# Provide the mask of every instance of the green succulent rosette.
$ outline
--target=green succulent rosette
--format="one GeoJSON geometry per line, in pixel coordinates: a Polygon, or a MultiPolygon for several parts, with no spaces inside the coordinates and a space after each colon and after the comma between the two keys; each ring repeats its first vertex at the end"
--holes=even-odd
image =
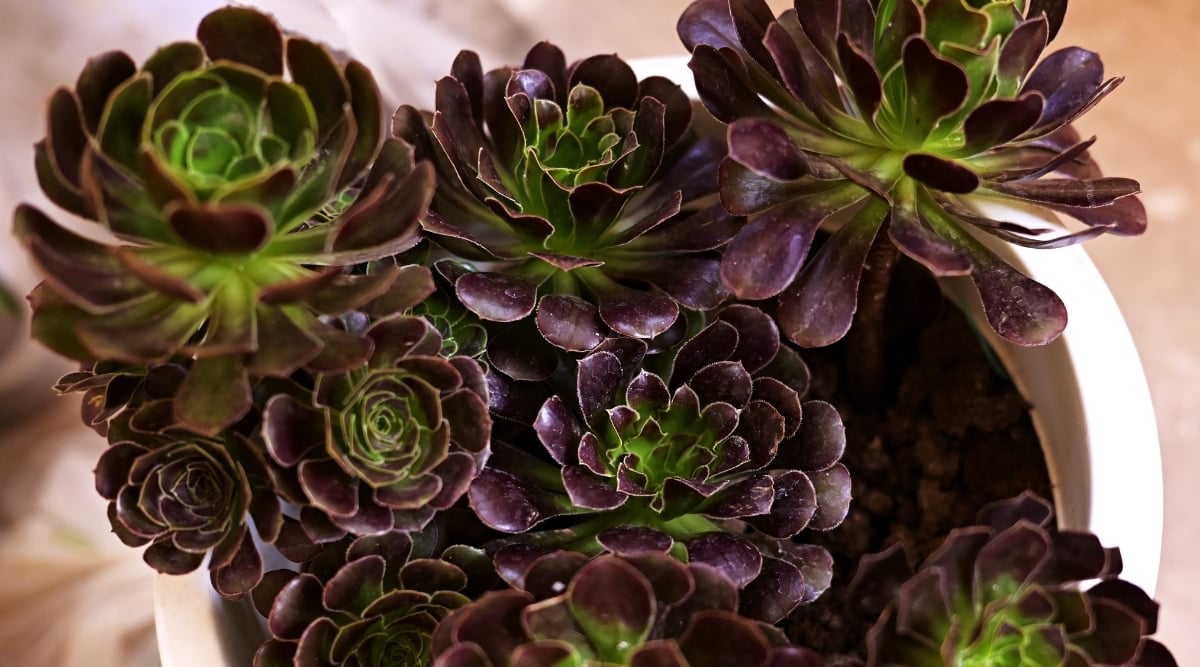
{"type": "MultiPolygon", "coordinates": [[[[770,622],[779,621],[796,606],[816,598],[830,584],[832,559],[823,548],[792,539],[804,532],[833,530],[847,516],[851,492],[850,472],[839,462],[845,446],[844,429],[835,408],[823,401],[802,401],[809,374],[796,352],[782,343],[771,317],[751,306],[736,303],[714,314],[711,323],[675,349],[669,373],[651,372],[652,359],[631,359],[608,344],[578,361],[574,387],[544,399],[529,430],[515,430],[508,441],[495,443],[493,456],[467,493],[472,508],[484,524],[509,535],[492,547],[499,571],[509,582],[519,582],[535,558],[546,550],[569,549],[586,554],[656,551],[672,553],[688,561],[712,563],[744,590],[742,614],[770,622]]],[[[523,400],[499,382],[492,394],[496,405],[523,400]]]]}
{"type": "Polygon", "coordinates": [[[732,583],[712,567],[702,564],[685,565],[664,554],[645,554],[623,558],[609,555],[589,561],[576,554],[560,551],[541,560],[540,580],[526,590],[493,591],[450,613],[438,627],[434,637],[434,667],[699,667],[703,665],[737,665],[747,667],[824,667],[820,656],[806,648],[790,645],[778,628],[737,615],[738,591],[732,583]]]}
{"type": "Polygon", "coordinates": [[[181,575],[195,570],[207,561],[214,588],[227,597],[240,597],[259,584],[263,576],[263,561],[250,530],[251,520],[261,542],[272,543],[278,538],[283,522],[280,503],[275,496],[261,451],[240,434],[227,433],[219,438],[202,437],[179,427],[173,420],[170,400],[152,400],[116,416],[108,432],[109,447],[100,458],[95,471],[96,491],[110,501],[108,515],[114,533],[128,546],[147,546],[142,558],[158,572],[181,575]]]}
{"type": "Polygon", "coordinates": [[[659,76],[639,80],[630,66],[615,55],[597,55],[570,64],[554,45],[542,42],[530,50],[521,66],[484,71],[476,54],[464,51],[456,58],[450,75],[438,81],[435,111],[430,115],[402,106],[393,119],[393,133],[416,145],[419,156],[438,165],[439,188],[421,223],[433,241],[461,263],[451,277],[458,300],[498,333],[537,313],[517,336],[491,336],[488,348],[502,372],[521,379],[543,379],[510,358],[526,356],[538,336],[566,352],[589,351],[613,333],[648,340],[670,329],[683,309],[715,308],[728,294],[719,281],[717,251],[736,231],[736,221],[716,202],[716,167],[725,147],[715,138],[699,140],[691,130],[692,106],[679,86],[659,76]]]}
{"type": "Polygon", "coordinates": [[[271,458],[277,486],[287,499],[301,508],[300,522],[310,540],[319,543],[339,539],[348,533],[358,536],[423,529],[439,510],[448,509],[464,495],[490,455],[491,420],[483,368],[472,358],[438,356],[444,345],[441,336],[423,319],[398,315],[372,324],[362,335],[373,343],[373,354],[366,366],[345,372],[317,375],[311,391],[299,389],[276,393],[267,400],[262,415],[261,438],[271,458]]]}
{"type": "Polygon", "coordinates": [[[34,336],[57,352],[81,361],[163,362],[178,354],[193,360],[175,402],[179,419],[198,432],[214,433],[236,421],[250,406],[248,376],[286,376],[301,367],[335,371],[359,364],[370,354],[369,343],[329,325],[323,317],[356,309],[404,280],[428,281],[428,270],[377,262],[367,271],[346,271],[346,266],[387,258],[417,243],[417,216],[431,198],[433,168],[414,162],[411,149],[396,139],[384,140],[380,94],[369,71],[357,61],[341,63],[322,45],[282,33],[271,18],[249,8],[231,7],[210,13],[199,25],[199,43],[177,43],[161,48],[139,68],[123,53],[111,52],[89,60],[74,89],[60,89],[50,98],[46,138],[36,146],[39,181],[50,199],[68,211],[99,222],[120,241],[115,245],[93,241],[66,229],[32,206],[22,204],[15,213],[15,231],[46,278],[32,295],[34,336]]]}
{"type": "Polygon", "coordinates": [[[1062,22],[1068,0],[806,0],[776,17],[764,0],[695,0],[679,19],[678,32],[689,49],[701,99],[717,118],[728,124],[729,157],[721,166],[721,198],[730,211],[750,217],[722,258],[721,278],[735,295],[746,300],[780,296],[779,321],[787,336],[805,346],[823,346],[843,337],[854,321],[863,271],[873,247],[894,258],[896,249],[940,276],[969,276],[977,288],[990,325],[1004,338],[1026,346],[1052,341],[1066,326],[1066,308],[1054,291],[1022,274],[988,248],[979,235],[1033,248],[1055,248],[1104,234],[1137,235],[1146,228],[1146,214],[1133,179],[1104,177],[1086,152],[1096,139],[1082,139],[1070,125],[1118,85],[1121,78],[1106,78],[1099,55],[1074,46],[1043,55],[1062,22]],[[1037,211],[1037,222],[1016,218],[997,202],[1037,211]],[[832,233],[811,258],[805,260],[819,227],[832,233]],[[1058,225],[1058,213],[1078,220],[1085,228],[1070,233],[1058,225]]]}
{"type": "Polygon", "coordinates": [[[452,611],[469,603],[474,592],[494,579],[487,557],[475,548],[452,545],[437,558],[428,534],[392,533],[384,536],[341,541],[326,545],[299,573],[287,570],[270,571],[253,595],[256,607],[266,619],[271,638],[259,648],[253,660],[254,667],[280,667],[304,664],[331,667],[418,667],[431,664],[433,633],[438,624],[452,611]]]}
{"type": "Polygon", "coordinates": [[[1028,492],[1014,498],[994,503],[980,511],[979,525],[956,529],[914,572],[900,545],[862,559],[850,589],[858,599],[884,608],[866,639],[867,667],[991,667],[1124,665],[1146,667],[1175,667],[1175,660],[1163,646],[1150,637],[1156,630],[1158,605],[1136,585],[1117,578],[1122,568],[1118,549],[1104,549],[1095,534],[1054,530],[1050,503],[1028,492]],[[1091,579],[1101,581],[1083,590],[1081,584],[1091,579]]]}

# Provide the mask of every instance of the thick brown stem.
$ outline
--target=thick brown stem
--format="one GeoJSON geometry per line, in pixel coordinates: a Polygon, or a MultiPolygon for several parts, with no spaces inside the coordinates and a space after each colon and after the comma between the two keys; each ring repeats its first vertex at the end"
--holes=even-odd
{"type": "Polygon", "coordinates": [[[869,252],[859,288],[858,305],[851,328],[846,338],[847,352],[846,366],[852,400],[862,410],[876,410],[881,407],[886,386],[885,319],[887,293],[899,255],[898,250],[889,238],[885,224],[878,234],[869,252]]]}

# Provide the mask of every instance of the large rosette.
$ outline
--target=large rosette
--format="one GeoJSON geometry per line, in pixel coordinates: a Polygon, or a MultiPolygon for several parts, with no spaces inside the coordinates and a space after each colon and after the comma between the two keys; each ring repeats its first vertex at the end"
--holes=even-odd
{"type": "Polygon", "coordinates": [[[35,336],[59,353],[81,361],[161,362],[179,354],[195,359],[175,402],[179,419],[198,431],[214,434],[243,416],[250,405],[249,375],[287,376],[302,365],[321,370],[348,369],[370,354],[369,342],[349,336],[321,318],[358,308],[398,282],[428,283],[428,270],[381,263],[367,271],[347,272],[345,266],[388,257],[416,243],[417,217],[431,198],[433,168],[414,162],[411,149],[396,139],[384,140],[380,95],[370,73],[357,61],[341,64],[325,47],[297,36],[284,37],[272,19],[250,8],[229,7],[209,14],[199,25],[199,43],[176,43],[160,49],[138,69],[125,53],[111,52],[90,60],[73,90],[61,89],[50,99],[46,138],[36,147],[40,183],[51,199],[69,211],[98,221],[122,241],[120,245],[102,244],[69,231],[30,205],[16,210],[16,232],[46,277],[32,296],[35,336]]]}
{"type": "Polygon", "coordinates": [[[775,18],[764,0],[696,0],[679,20],[679,35],[694,54],[691,63],[703,103],[728,126],[729,157],[721,167],[721,197],[730,211],[752,217],[723,257],[722,278],[738,297],[757,300],[782,293],[778,318],[787,336],[806,346],[826,345],[846,334],[855,312],[860,278],[872,245],[890,244],[940,276],[969,275],[979,291],[990,324],[1002,336],[1020,344],[1039,344],[1054,339],[1066,325],[1065,305],[1050,289],[1019,273],[983,245],[975,231],[1028,247],[1054,248],[1105,233],[1141,234],[1147,222],[1135,180],[1103,177],[1086,152],[1095,139],[1084,140],[1068,125],[1115,88],[1121,79],[1105,79],[1099,56],[1081,48],[1066,48],[1039,59],[1061,24],[1067,0],[993,1],[939,0],[807,0],[775,18]],[[1044,208],[1045,225],[1015,222],[989,205],[1001,201],[1044,208]],[[823,225],[835,233],[802,268],[817,228],[823,225]],[[1087,228],[1064,234],[1053,213],[1074,217],[1087,228]]]}

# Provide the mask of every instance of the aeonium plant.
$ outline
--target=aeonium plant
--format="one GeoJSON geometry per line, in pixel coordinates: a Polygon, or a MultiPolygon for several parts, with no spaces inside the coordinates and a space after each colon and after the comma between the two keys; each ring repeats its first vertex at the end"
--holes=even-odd
{"type": "Polygon", "coordinates": [[[1028,493],[989,505],[979,512],[980,525],[958,529],[913,572],[900,546],[863,558],[853,586],[862,599],[887,605],[866,639],[868,667],[901,667],[1062,665],[1066,666],[1125,665],[1174,667],[1174,660],[1162,645],[1148,636],[1155,633],[1158,607],[1138,586],[1117,578],[1122,567],[1118,549],[1104,549],[1094,534],[1053,530],[1051,506],[1044,499],[1028,493]],[[1102,580],[1082,591],[1080,584],[1090,578],[1102,580]]]}
{"type": "MultiPolygon", "coordinates": [[[[740,298],[761,299],[780,294],[779,324],[788,337],[805,346],[826,345],[846,335],[856,311],[864,267],[889,273],[897,249],[939,276],[968,275],[978,288],[989,323],[1003,338],[1026,345],[1047,343],[1066,326],[1066,308],[1054,292],[1008,265],[975,236],[979,232],[1028,247],[1053,248],[1106,233],[1141,234],[1147,223],[1136,180],[1103,177],[1086,152],[1095,139],[1081,140],[1070,124],[1120,84],[1121,78],[1105,80],[1099,55],[1079,48],[1066,48],[1039,58],[1061,25],[1068,0],[801,0],[776,18],[763,0],[696,0],[679,20],[679,34],[690,50],[701,98],[717,118],[729,124],[729,157],[721,165],[721,194],[728,209],[751,217],[724,255],[721,272],[725,284],[740,298]],[[985,208],[995,201],[1034,205],[1073,217],[1087,226],[1074,234],[1015,222],[985,208]],[[821,225],[834,232],[810,261],[803,261],[821,225]]],[[[887,278],[866,281],[875,291],[886,287],[887,278]]],[[[879,297],[863,294],[867,307],[879,297]]]]}
{"type": "Polygon", "coordinates": [[[273,19],[252,9],[231,7],[208,14],[198,29],[199,43],[182,42],[163,47],[138,68],[126,54],[112,51],[89,61],[73,90],[59,89],[49,101],[46,138],[36,146],[38,179],[50,199],[71,213],[99,222],[121,242],[117,246],[90,240],[63,227],[32,206],[22,205],[16,212],[16,233],[46,277],[31,297],[34,336],[60,354],[85,362],[112,360],[140,364],[162,362],[181,354],[189,357],[188,376],[173,403],[179,420],[210,436],[233,424],[249,410],[251,377],[286,376],[301,367],[330,371],[354,367],[370,355],[370,343],[329,324],[324,317],[360,307],[399,283],[428,280],[426,269],[380,264],[367,271],[347,267],[389,257],[416,244],[417,216],[431,197],[432,167],[414,162],[410,147],[384,137],[379,93],[370,71],[355,61],[340,64],[326,47],[299,37],[283,35],[273,19]]]}
{"type": "MultiPolygon", "coordinates": [[[[93,241],[26,204],[15,211],[16,233],[46,277],[32,295],[34,337],[80,364],[56,389],[82,395],[82,420],[109,442],[94,473],[113,531],[162,574],[207,569],[217,593],[250,598],[267,623],[256,666],[435,667],[819,667],[824,657],[791,641],[784,629],[840,581],[818,534],[842,529],[854,493],[843,418],[832,404],[813,398],[801,347],[834,341],[850,326],[867,253],[904,252],[941,275],[971,274],[1001,335],[1026,344],[1052,339],[1064,321],[1058,301],[981,248],[966,226],[1033,246],[1056,246],[1107,231],[1136,234],[1144,221],[1130,180],[1101,178],[1068,123],[1110,89],[1093,54],[1073,49],[1036,61],[1061,20],[1065,1],[806,0],[776,19],[758,0],[698,0],[679,21],[705,105],[728,126],[727,143],[693,128],[694,105],[672,80],[641,77],[615,54],[569,61],[555,45],[536,44],[519,66],[488,70],[467,50],[436,85],[434,110],[386,110],[368,69],[244,6],[220,9],[201,20],[197,42],[169,44],[139,66],[119,52],[90,60],[75,86],[53,94],[34,166],[50,200],[111,233],[93,241]],[[982,197],[1038,201],[1092,226],[1062,237],[985,216],[973,207],[982,197]],[[804,257],[820,225],[832,232],[812,260],[804,257]]],[[[1051,530],[1043,504],[1026,499],[988,509],[982,526],[952,533],[945,549],[914,572],[893,552],[864,561],[857,587],[882,615],[860,644],[870,665],[1173,665],[1168,652],[1151,639],[1155,608],[1146,596],[1114,580],[1116,559],[1093,538],[1051,530]],[[1092,576],[1106,581],[1082,594],[1072,583],[1092,576]]]]}

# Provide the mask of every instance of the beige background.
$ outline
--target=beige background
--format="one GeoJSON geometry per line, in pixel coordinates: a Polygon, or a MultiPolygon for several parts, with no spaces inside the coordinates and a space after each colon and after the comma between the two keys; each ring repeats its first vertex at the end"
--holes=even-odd
{"type": "MultiPolygon", "coordinates": [[[[1159,633],[1183,665],[1200,664],[1200,574],[1193,565],[1200,542],[1200,483],[1200,302],[1191,270],[1200,260],[1200,228],[1190,211],[1200,184],[1200,134],[1195,87],[1200,6],[1191,0],[1075,0],[1057,45],[1080,45],[1102,53],[1109,72],[1126,76],[1127,82],[1080,123],[1083,133],[1101,136],[1093,151],[1109,174],[1139,178],[1151,219],[1150,233],[1139,239],[1099,239],[1088,248],[1112,286],[1143,356],[1158,415],[1166,474],[1166,535],[1158,599],[1164,604],[1159,633]]],[[[74,406],[63,400],[0,430],[0,638],[0,667],[106,667],[153,664],[149,577],[135,555],[104,533],[103,504],[91,490],[90,470],[102,443],[75,423],[74,406]]],[[[395,102],[428,103],[432,80],[446,71],[455,51],[468,46],[481,52],[487,65],[516,61],[533,41],[548,38],[566,47],[568,58],[615,50],[625,57],[681,53],[673,26],[684,0],[340,0],[323,9],[318,0],[272,0],[258,4],[276,11],[287,24],[351,49],[374,68],[395,102]]],[[[42,134],[42,102],[54,86],[71,82],[87,56],[109,48],[125,48],[140,60],[160,41],[190,37],[197,19],[218,3],[205,0],[0,0],[0,210],[8,211],[20,200],[40,200],[32,177],[30,144],[42,134]]],[[[33,278],[7,239],[0,243],[0,274],[27,289],[33,278]]],[[[7,381],[0,366],[0,394],[7,381]]],[[[1131,457],[1142,443],[1129,443],[1131,457]]]]}

